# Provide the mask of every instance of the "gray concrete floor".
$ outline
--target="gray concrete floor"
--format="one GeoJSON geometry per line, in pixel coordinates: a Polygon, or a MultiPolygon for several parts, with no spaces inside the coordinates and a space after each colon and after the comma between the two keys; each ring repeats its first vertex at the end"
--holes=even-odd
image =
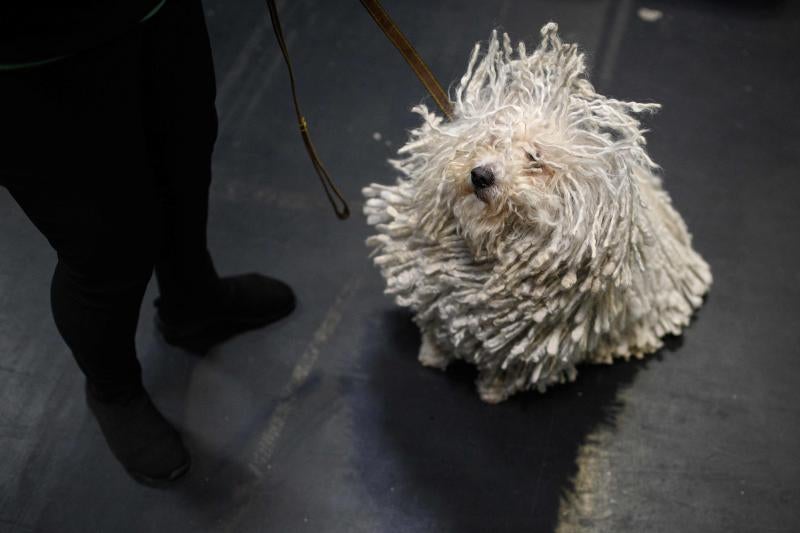
{"type": "Polygon", "coordinates": [[[419,338],[407,314],[382,295],[382,281],[368,259],[358,190],[369,181],[390,181],[394,175],[386,163],[415,122],[407,108],[425,97],[416,80],[356,1],[292,1],[282,6],[287,37],[297,68],[301,94],[319,151],[353,203],[354,219],[339,224],[330,213],[295,132],[285,73],[260,1],[205,2],[217,67],[221,130],[216,152],[210,232],[211,247],[222,273],[259,270],[284,278],[298,290],[299,309],[285,322],[236,338],[200,359],[167,346],[154,335],[149,291],[137,339],[149,390],[171,420],[184,429],[195,460],[190,475],[171,491],[157,491],[133,484],[110,455],[84,405],[81,379],[49,316],[48,286],[54,255],[4,190],[0,191],[0,531],[89,532],[229,531],[234,532],[537,532],[541,531],[674,532],[800,531],[800,328],[798,267],[800,115],[796,98],[800,87],[800,12],[794,2],[637,1],[385,1],[386,5],[443,82],[460,78],[471,46],[498,26],[533,44],[544,21],[558,20],[565,38],[578,40],[589,53],[593,79],[603,92],[624,99],[661,102],[665,109],[649,121],[651,156],[665,168],[665,184],[714,270],[715,283],[708,301],[680,342],[642,362],[581,369],[578,381],[543,394],[525,394],[494,408],[481,403],[473,391],[471,369],[458,366],[445,374],[420,367],[415,359],[419,338]],[[663,19],[647,23],[636,14],[641,6],[663,10],[663,19]]]}

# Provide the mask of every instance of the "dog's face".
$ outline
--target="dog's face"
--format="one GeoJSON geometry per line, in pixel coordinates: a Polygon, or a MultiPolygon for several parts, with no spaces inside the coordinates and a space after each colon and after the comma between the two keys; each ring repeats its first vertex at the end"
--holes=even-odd
{"type": "Polygon", "coordinates": [[[449,160],[443,172],[437,179],[446,186],[438,186],[439,200],[433,209],[448,211],[439,216],[451,215],[459,231],[478,255],[491,253],[508,238],[518,238],[522,234],[530,236],[558,224],[563,210],[564,202],[558,183],[567,174],[574,174],[570,169],[570,161],[557,149],[558,141],[552,131],[534,117],[520,116],[516,123],[501,130],[488,128],[486,124],[477,123],[471,126],[476,130],[461,138],[471,138],[471,146],[463,146],[449,160]]]}
{"type": "Polygon", "coordinates": [[[634,195],[635,177],[641,168],[655,166],[643,150],[644,138],[632,113],[657,108],[655,104],[637,104],[614,101],[597,94],[584,76],[583,58],[574,45],[562,44],[552,23],[542,29],[543,40],[533,54],[527,55],[522,44],[515,58],[506,35],[502,46],[494,34],[485,57],[478,61],[478,47],[473,54],[467,72],[455,92],[455,119],[447,123],[421,106],[414,109],[425,119],[423,125],[412,132],[412,138],[400,152],[408,157],[394,163],[414,181],[419,229],[434,238],[454,226],[477,257],[494,256],[511,242],[523,239],[540,246],[557,238],[574,240],[601,239],[603,228],[614,228],[609,213],[618,207],[620,194],[634,195]]]}

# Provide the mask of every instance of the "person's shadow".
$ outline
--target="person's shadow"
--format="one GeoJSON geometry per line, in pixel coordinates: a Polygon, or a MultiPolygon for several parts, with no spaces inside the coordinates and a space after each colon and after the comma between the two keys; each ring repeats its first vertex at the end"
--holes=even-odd
{"type": "MultiPolygon", "coordinates": [[[[576,383],[553,387],[544,394],[528,391],[494,407],[481,402],[474,389],[474,369],[466,364],[454,364],[445,373],[421,367],[416,360],[420,340],[418,331],[407,312],[393,311],[376,318],[367,343],[374,353],[367,353],[371,386],[357,405],[357,433],[361,438],[358,449],[361,476],[377,506],[390,507],[407,522],[395,524],[398,530],[471,532],[530,531],[552,531],[558,526],[560,502],[571,500],[577,471],[576,459],[588,437],[599,429],[613,429],[622,405],[617,393],[632,382],[637,372],[660,357],[660,353],[641,361],[620,362],[613,365],[582,365],[576,383]]],[[[677,348],[680,338],[668,339],[668,350],[677,348]]]]}

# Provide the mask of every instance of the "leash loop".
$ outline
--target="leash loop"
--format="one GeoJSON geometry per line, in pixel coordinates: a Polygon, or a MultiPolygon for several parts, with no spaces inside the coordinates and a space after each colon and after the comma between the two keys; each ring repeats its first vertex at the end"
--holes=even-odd
{"type": "MultiPolygon", "coordinates": [[[[280,22],[275,0],[266,0],[275,36],[287,67],[293,103],[300,133],[308,155],[323,187],[325,193],[337,217],[342,220],[347,219],[350,214],[349,206],[322,163],[311,140],[307,121],[300,108],[293,70],[280,22]]],[[[449,119],[453,119],[452,104],[447,93],[438,82],[428,66],[388,14],[378,0],[359,0],[379,27],[402,55],[444,115],[449,119]]]]}
{"type": "Polygon", "coordinates": [[[322,185],[324,191],[337,217],[341,220],[347,219],[350,214],[350,209],[343,195],[335,184],[321,161],[311,140],[308,127],[308,123],[301,111],[298,98],[293,70],[280,22],[276,5],[274,0],[266,0],[275,36],[287,67],[295,113],[303,142],[309,157],[322,185]]]}

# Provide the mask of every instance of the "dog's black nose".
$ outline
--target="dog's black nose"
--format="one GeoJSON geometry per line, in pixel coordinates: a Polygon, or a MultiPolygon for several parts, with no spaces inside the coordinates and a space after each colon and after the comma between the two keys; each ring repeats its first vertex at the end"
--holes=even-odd
{"type": "Polygon", "coordinates": [[[495,178],[491,169],[485,166],[479,166],[471,170],[471,180],[473,187],[477,190],[483,189],[491,186],[494,184],[495,178]]]}

